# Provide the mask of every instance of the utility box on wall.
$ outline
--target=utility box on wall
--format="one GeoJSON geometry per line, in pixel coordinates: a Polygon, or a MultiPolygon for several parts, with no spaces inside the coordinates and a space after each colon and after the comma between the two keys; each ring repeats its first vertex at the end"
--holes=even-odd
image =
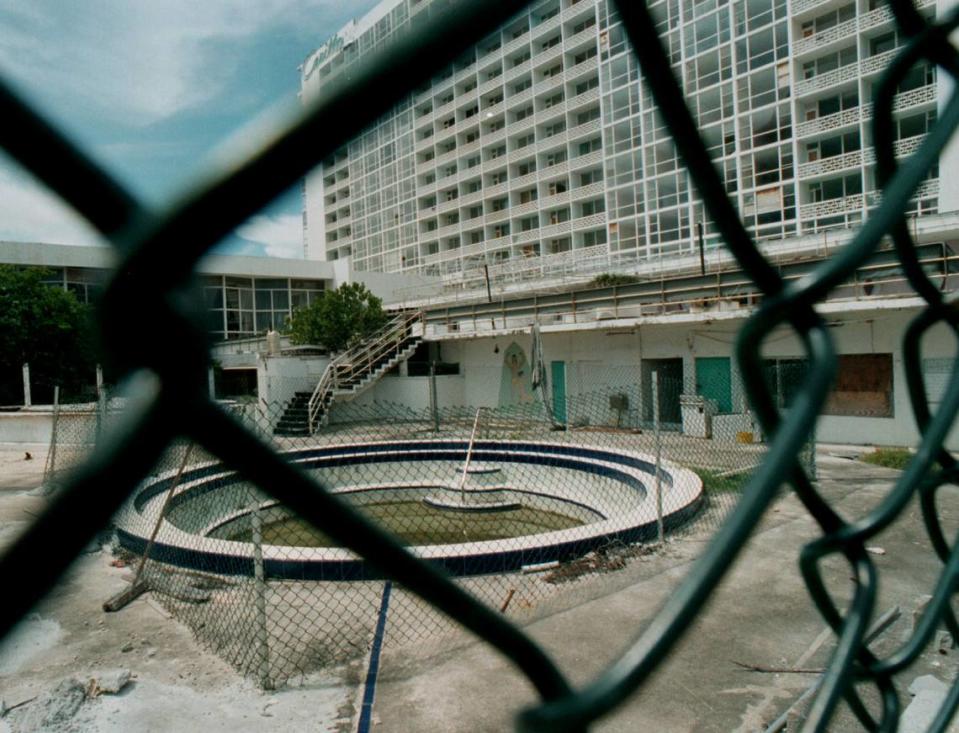
{"type": "Polygon", "coordinates": [[[683,434],[691,437],[708,438],[712,437],[712,419],[717,411],[717,404],[715,400],[708,399],[699,395],[685,395],[680,395],[680,406],[683,434]]]}

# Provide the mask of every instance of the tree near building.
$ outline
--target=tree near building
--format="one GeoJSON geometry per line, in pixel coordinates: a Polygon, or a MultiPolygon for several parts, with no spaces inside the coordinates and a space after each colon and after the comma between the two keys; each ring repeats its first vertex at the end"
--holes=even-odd
{"type": "Polygon", "coordinates": [[[74,295],[42,281],[47,273],[41,268],[21,268],[0,264],[0,404],[20,404],[22,400],[22,366],[27,362],[30,366],[31,383],[34,401],[46,402],[52,399],[53,386],[60,386],[65,392],[74,394],[93,383],[95,359],[91,308],[77,300],[74,295]]]}
{"type": "Polygon", "coordinates": [[[290,334],[291,342],[298,345],[311,344],[322,346],[333,352],[340,352],[384,327],[388,318],[382,307],[382,300],[374,295],[362,283],[345,283],[336,289],[325,291],[311,302],[309,306],[294,311],[290,323],[290,334]]]}

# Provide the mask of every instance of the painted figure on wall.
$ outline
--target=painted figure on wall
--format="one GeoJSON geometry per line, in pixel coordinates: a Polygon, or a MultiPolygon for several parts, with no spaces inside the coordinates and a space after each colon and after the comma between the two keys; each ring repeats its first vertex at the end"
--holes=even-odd
{"type": "Polygon", "coordinates": [[[535,397],[531,382],[531,369],[524,351],[516,342],[512,342],[504,352],[499,401],[499,407],[513,406],[534,403],[535,397]]]}

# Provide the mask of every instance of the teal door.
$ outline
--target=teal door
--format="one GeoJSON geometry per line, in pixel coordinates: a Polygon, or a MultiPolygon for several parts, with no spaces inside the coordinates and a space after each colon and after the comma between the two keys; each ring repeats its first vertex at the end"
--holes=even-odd
{"type": "Polygon", "coordinates": [[[551,361],[552,406],[554,420],[560,424],[565,425],[567,421],[566,388],[565,362],[561,361],[551,361]]]}
{"type": "Polygon", "coordinates": [[[719,414],[732,412],[731,370],[729,357],[702,357],[695,360],[696,382],[697,394],[716,401],[719,414]]]}

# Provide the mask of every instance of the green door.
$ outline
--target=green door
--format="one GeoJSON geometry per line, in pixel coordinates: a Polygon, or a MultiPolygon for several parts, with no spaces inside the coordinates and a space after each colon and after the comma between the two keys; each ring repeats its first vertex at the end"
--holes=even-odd
{"type": "Polygon", "coordinates": [[[551,361],[551,368],[552,402],[553,416],[555,421],[560,424],[565,425],[567,421],[566,388],[565,362],[561,361],[551,361]]]}
{"type": "Polygon", "coordinates": [[[697,394],[716,401],[719,413],[732,413],[731,374],[729,357],[702,357],[695,360],[696,382],[697,394]]]}

